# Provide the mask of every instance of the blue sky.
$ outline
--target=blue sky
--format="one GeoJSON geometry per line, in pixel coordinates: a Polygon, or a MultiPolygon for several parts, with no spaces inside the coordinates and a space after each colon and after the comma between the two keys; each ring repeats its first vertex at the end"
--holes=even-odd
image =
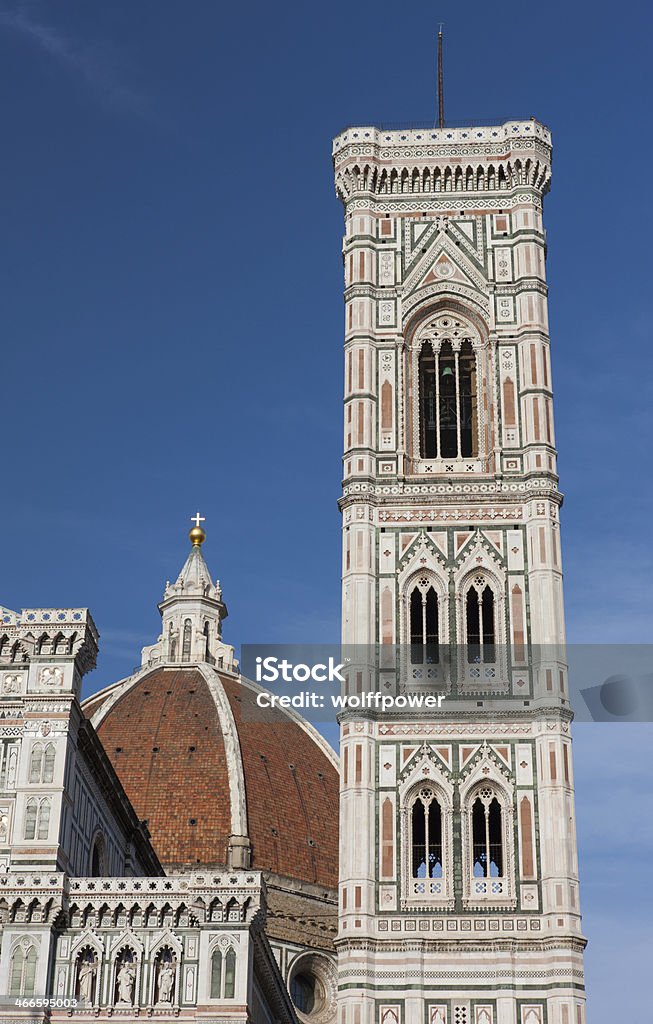
{"type": "MultiPolygon", "coordinates": [[[[338,636],[342,325],[341,212],[331,186],[330,139],[348,123],[425,121],[434,117],[434,34],[438,18],[446,22],[446,114],[454,120],[537,116],[552,128],[555,148],[553,189],[546,205],[557,436],[565,504],[563,519],[569,636],[575,641],[647,642],[651,635],[650,454],[652,394],[648,170],[651,164],[650,89],[644,88],[653,18],[650,9],[626,0],[617,12],[601,4],[487,5],[357,3],[219,5],[208,0],[0,2],[0,101],[2,108],[1,382],[4,467],[1,507],[2,595],[6,606],[89,605],[103,634],[101,659],[88,691],[127,674],[158,630],[157,600],[186,557],[189,516],[199,507],[207,518],[206,554],[229,603],[228,637],[234,642],[325,641],[338,636]]],[[[576,772],[593,1024],[641,1018],[646,917],[643,842],[651,846],[650,727],[582,725],[576,730],[576,772]]]]}

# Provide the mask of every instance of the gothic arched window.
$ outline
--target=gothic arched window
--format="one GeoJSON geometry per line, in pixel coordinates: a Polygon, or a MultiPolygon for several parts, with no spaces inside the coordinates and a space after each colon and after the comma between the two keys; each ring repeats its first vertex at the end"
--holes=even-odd
{"type": "Polygon", "coordinates": [[[419,358],[420,427],[420,453],[422,458],[429,459],[437,458],[438,452],[438,434],[436,420],[437,413],[438,393],[436,378],[436,357],[429,343],[423,345],[419,358]]]}
{"type": "Polygon", "coordinates": [[[48,743],[45,748],[43,760],[42,782],[47,783],[51,783],[54,777],[55,757],[55,745],[52,743],[48,743]]]}
{"type": "Polygon", "coordinates": [[[493,789],[484,786],[478,793],[472,805],[472,873],[474,877],[502,877],[504,873],[504,861],[502,807],[493,789]]]}
{"type": "Polygon", "coordinates": [[[225,970],[224,993],[224,998],[231,999],[235,997],[235,980],[236,958],[234,950],[230,948],[225,955],[225,970]]]}
{"type": "Polygon", "coordinates": [[[105,873],[105,848],[103,836],[99,833],[94,840],[91,854],[90,877],[102,877],[105,873]]]}
{"type": "Polygon", "coordinates": [[[465,340],[459,349],[454,350],[450,341],[445,341],[436,353],[428,342],[423,345],[419,357],[419,385],[420,407],[419,412],[420,426],[419,437],[421,457],[427,459],[443,458],[448,459],[477,457],[478,451],[477,379],[476,356],[471,341],[465,340]]]}
{"type": "Polygon", "coordinates": [[[496,646],[495,603],[494,592],[484,576],[480,575],[473,579],[467,592],[465,604],[466,624],[467,659],[469,663],[494,663],[496,659],[496,646]]]}
{"type": "Polygon", "coordinates": [[[43,744],[36,742],[32,748],[30,759],[29,778],[29,783],[39,783],[41,780],[41,774],[43,754],[43,744]]]}
{"type": "Polygon", "coordinates": [[[43,783],[51,783],[54,777],[55,757],[56,749],[54,743],[49,743],[44,748],[42,744],[37,742],[32,748],[30,759],[29,772],[29,784],[43,783]]]}
{"type": "Polygon", "coordinates": [[[17,996],[34,994],[35,978],[36,973],[37,955],[35,948],[31,945],[26,948],[20,945],[15,948],[11,958],[9,994],[17,996]]]}
{"type": "Polygon", "coordinates": [[[222,996],[222,952],[217,948],[212,954],[211,963],[211,974],[210,999],[220,999],[222,996]]]}
{"type": "Polygon", "coordinates": [[[443,874],[443,847],[442,808],[431,787],[423,787],[415,797],[410,810],[410,852],[411,874],[413,879],[432,878],[441,878],[443,874]]]}
{"type": "Polygon", "coordinates": [[[184,623],[183,630],[182,657],[182,661],[190,661],[191,657],[191,650],[192,628],[191,620],[187,619],[184,623]]]}
{"type": "Polygon", "coordinates": [[[411,657],[411,664],[439,663],[439,632],[438,601],[436,591],[426,576],[417,582],[410,593],[408,610],[411,657]]]}
{"type": "Polygon", "coordinates": [[[24,839],[29,840],[34,839],[36,834],[36,826],[38,807],[38,803],[36,799],[32,798],[27,801],[26,808],[24,834],[24,839]]]}
{"type": "Polygon", "coordinates": [[[40,840],[48,839],[49,834],[50,810],[50,799],[44,799],[40,801],[37,818],[36,838],[40,840]]]}

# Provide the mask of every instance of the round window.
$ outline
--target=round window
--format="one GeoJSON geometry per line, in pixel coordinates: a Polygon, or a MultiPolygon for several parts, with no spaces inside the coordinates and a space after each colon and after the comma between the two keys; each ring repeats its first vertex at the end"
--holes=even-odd
{"type": "Polygon", "coordinates": [[[289,992],[299,1019],[307,1024],[331,1024],[335,1019],[336,973],[335,965],[331,959],[319,953],[306,953],[300,956],[291,969],[288,981],[289,992]]]}
{"type": "Polygon", "coordinates": [[[316,1003],[316,979],[311,975],[306,972],[300,972],[293,977],[291,983],[291,997],[297,1009],[304,1014],[309,1014],[315,1009],[316,1003]]]}

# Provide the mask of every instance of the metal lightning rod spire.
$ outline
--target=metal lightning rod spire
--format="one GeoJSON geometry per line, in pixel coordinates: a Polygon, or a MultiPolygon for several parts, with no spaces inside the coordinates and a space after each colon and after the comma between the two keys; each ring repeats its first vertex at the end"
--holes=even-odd
{"type": "Polygon", "coordinates": [[[439,127],[443,129],[445,125],[444,114],[444,100],[443,77],[443,42],[442,23],[440,23],[438,35],[438,86],[437,90],[438,96],[438,107],[439,127]]]}

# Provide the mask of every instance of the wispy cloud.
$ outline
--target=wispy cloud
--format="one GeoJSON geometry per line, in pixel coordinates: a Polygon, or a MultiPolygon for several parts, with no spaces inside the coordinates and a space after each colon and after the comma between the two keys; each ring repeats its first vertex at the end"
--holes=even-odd
{"type": "Polygon", "coordinates": [[[44,21],[34,13],[34,6],[23,3],[10,4],[0,3],[0,29],[18,36],[36,47],[69,72],[85,82],[105,104],[113,108],[120,108],[138,116],[148,116],[146,96],[120,80],[116,54],[106,41],[99,43],[77,39],[44,21]]]}

